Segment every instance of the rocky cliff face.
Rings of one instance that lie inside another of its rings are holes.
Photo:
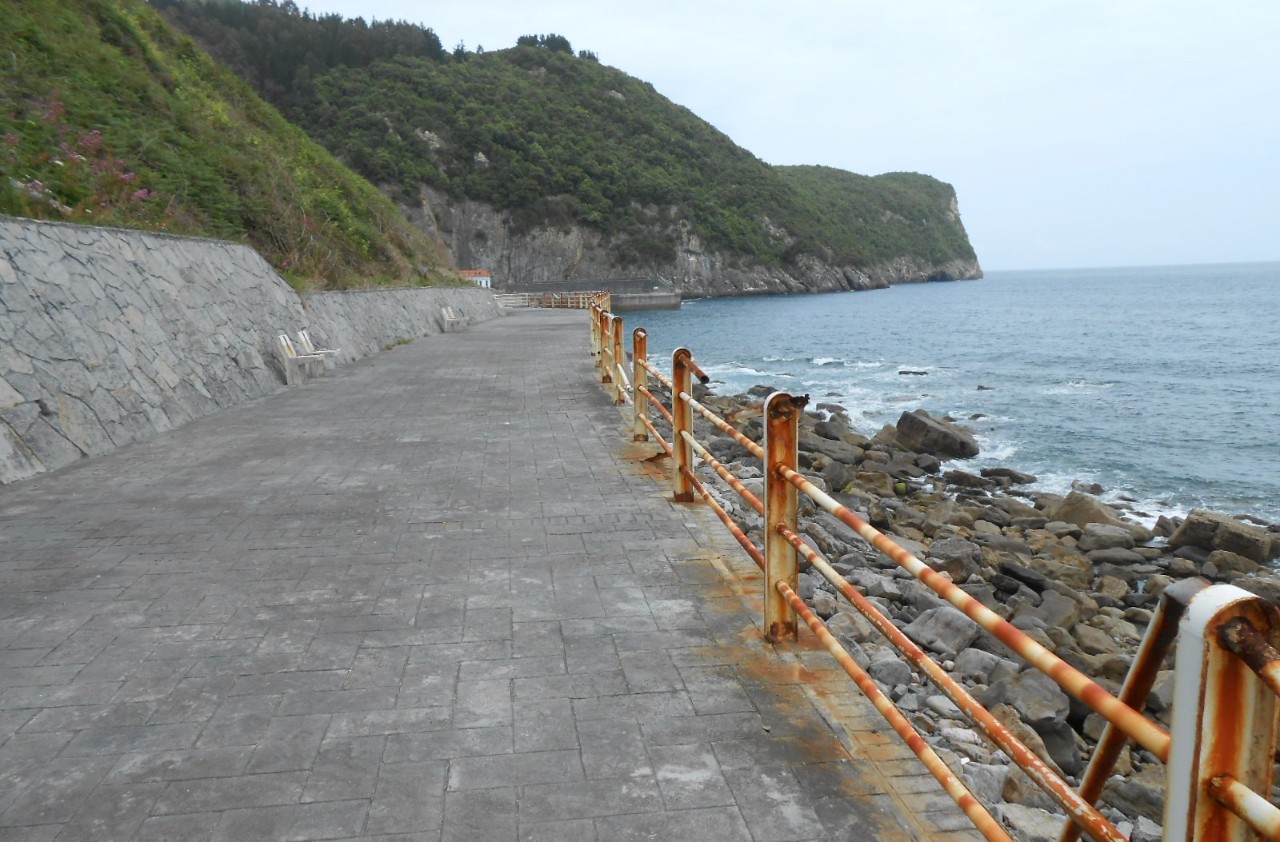
[[[786,268],[754,265],[705,249],[699,238],[686,232],[679,235],[675,261],[641,268],[616,266],[606,238],[596,231],[578,226],[516,233],[507,216],[486,204],[470,200],[453,201],[439,191],[423,188],[418,206],[403,209],[412,221],[444,242],[458,268],[483,268],[492,272],[495,287],[504,288],[569,280],[597,280],[657,276],[678,281],[686,298],[874,289],[904,283],[982,278],[978,261],[954,260],[938,266],[909,255],[888,262],[869,267],[833,266],[810,257],[802,258],[798,266]]]

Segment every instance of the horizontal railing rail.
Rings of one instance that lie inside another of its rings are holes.
[[[1280,608],[1240,589],[1192,578],[1166,587],[1117,697],[848,509],[798,470],[798,430],[808,398],[775,391],[761,406],[764,433],[758,443],[694,397],[693,380],[709,381],[687,348],[675,350],[669,378],[648,359],[648,335],[642,327],[633,331],[631,372],[628,378],[622,342],[623,321],[600,300],[591,306],[592,346],[601,379],[619,405],[629,402],[633,440],[655,440],[672,460],[673,499],[678,502],[704,501],[751,559],[765,572],[762,613],[765,639],[778,643],[795,637],[803,621],[987,839],[1006,840],[1010,835],[969,790],[798,595],[799,558],[803,558],[915,669],[957,706],[964,716],[1050,797],[1069,817],[1059,842],[1072,842],[1082,833],[1095,840],[1119,841],[1128,838],[1095,806],[1127,742],[1131,740],[1166,765],[1165,839],[1193,842],[1263,838],[1280,840],[1280,810],[1269,801],[1280,689]],[[800,495],[831,515],[1038,671],[1107,722],[1077,791],[844,577],[804,537],[797,521]],[[695,414],[738,443],[762,464],[764,500],[755,494],[696,438],[693,421]],[[695,473],[697,458],[764,521],[763,548],[755,544]],[[1168,731],[1144,714],[1146,700],[1176,638],[1173,723]],[[650,406],[671,426],[669,442],[649,416]],[[649,385],[655,380],[669,394],[670,408]]]
[[[506,292],[494,293],[494,297],[500,306],[511,308],[539,308],[590,309],[593,304],[601,304],[607,308],[609,293],[597,291],[586,292],[572,291],[547,291],[545,292]]]

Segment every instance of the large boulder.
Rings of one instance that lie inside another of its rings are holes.
[[[1047,508],[1045,514],[1052,519],[1085,528],[1090,524],[1104,524],[1125,529],[1139,541],[1147,541],[1150,537],[1150,532],[1139,525],[1125,521],[1117,510],[1086,493],[1072,491],[1066,497]]]
[[[1280,555],[1280,536],[1263,528],[1245,523],[1224,514],[1197,509],[1192,511],[1169,539],[1169,546],[1176,550],[1186,545],[1209,550],[1227,550],[1263,565]]]
[[[897,442],[902,446],[913,451],[951,458],[970,458],[978,455],[979,448],[972,435],[958,426],[945,420],[932,417],[923,408],[909,413],[903,412],[896,425]]]

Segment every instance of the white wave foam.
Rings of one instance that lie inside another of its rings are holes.
[[[1115,388],[1117,384],[1115,381],[1104,381],[1098,382],[1081,379],[1073,379],[1066,382],[1045,387],[1041,390],[1042,394],[1053,395],[1078,394],[1082,392],[1100,392]]]

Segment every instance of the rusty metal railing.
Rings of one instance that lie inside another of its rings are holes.
[[[673,499],[680,502],[705,501],[764,574],[764,637],[775,643],[795,637],[802,619],[988,840],[1007,840],[1009,835],[945,764],[798,595],[798,558],[803,557],[903,656],[1036,783],[1069,816],[1059,842],[1073,842],[1082,832],[1092,839],[1119,842],[1127,837],[1094,806],[1126,743],[1131,740],[1166,764],[1165,839],[1199,842],[1261,838],[1280,840],[1280,809],[1269,802],[1280,687],[1280,608],[1238,588],[1192,579],[1169,586],[1163,593],[1118,697],[1058,657],[835,500],[798,471],[798,426],[808,398],[775,391],[763,404],[763,444],[756,442],[694,398],[692,380],[709,381],[686,347],[674,351],[670,379],[648,360],[647,333],[640,327],[633,332],[632,374],[628,381],[621,341],[623,321],[600,302],[592,306],[592,345],[602,379],[620,405],[630,399],[633,440],[655,439],[672,461]],[[1071,695],[1101,715],[1107,724],[1076,791],[843,577],[802,536],[797,522],[798,498],[802,493]],[[693,421],[695,413],[762,461],[766,499],[759,499],[696,439]],[[764,547],[757,547],[694,473],[695,455],[764,520]],[[1177,642],[1172,728],[1167,731],[1143,713],[1155,676],[1176,638]],[[672,426],[671,441],[666,441],[648,415],[651,406]],[[670,409],[650,388],[651,377],[671,393]]]

